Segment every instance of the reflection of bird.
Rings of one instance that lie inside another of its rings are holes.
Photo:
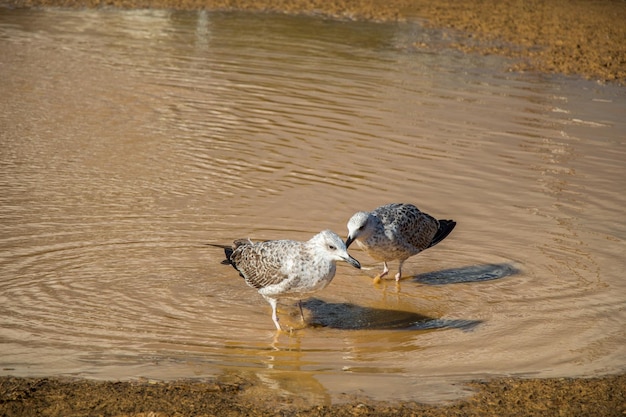
[[[337,261],[344,261],[359,269],[360,263],[348,254],[345,244],[339,236],[330,230],[326,230],[319,233],[306,242],[302,242],[290,240],[277,240],[253,243],[246,239],[235,240],[233,247],[224,247],[226,258],[222,263],[232,265],[251,287],[257,288],[259,293],[272,305],[272,317],[277,329],[281,330],[277,314],[277,304],[279,299],[284,298],[298,299],[302,316],[302,310],[300,300],[325,287],[330,283],[335,274]]]
[[[452,220],[438,220],[427,214],[422,212],[414,205],[394,203],[379,207],[371,212],[357,212],[350,219],[348,223],[348,237],[346,241],[347,248],[355,239],[360,247],[368,253],[374,259],[383,261],[383,271],[375,279],[376,283],[389,272],[387,261],[399,259],[398,272],[395,276],[396,281],[400,280],[402,273],[401,269],[403,264],[409,257],[437,244],[448,236],[457,223]]]

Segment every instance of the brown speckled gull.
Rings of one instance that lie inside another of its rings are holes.
[[[232,248],[224,247],[226,259],[223,263],[232,265],[250,286],[255,288],[272,305],[272,318],[277,329],[281,330],[277,313],[277,306],[278,300],[283,298],[300,300],[326,287],[335,276],[336,266],[336,261],[344,261],[359,269],[360,263],[348,254],[347,249],[342,239],[336,233],[326,229],[305,242],[289,240],[274,240],[254,243],[246,239],[235,240]]]
[[[350,219],[347,225],[348,229],[347,248],[354,241],[375,260],[383,261],[383,271],[374,280],[378,281],[389,272],[387,262],[394,260],[399,260],[398,272],[395,276],[396,281],[399,281],[402,275],[402,265],[409,257],[435,245],[447,237],[457,224],[452,220],[438,220],[420,210],[415,206],[411,204],[392,203],[377,208],[370,212],[357,212]]]

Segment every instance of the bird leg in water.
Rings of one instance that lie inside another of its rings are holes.
[[[301,316],[301,318],[304,325],[305,323],[305,321],[303,313],[302,305],[301,300],[298,300],[298,304]]]
[[[276,327],[278,331],[282,330],[280,325],[279,324],[279,320],[277,316],[277,300],[272,298],[266,298],[272,307],[272,318]]]
[[[386,276],[387,275],[389,271],[388,266],[386,262],[383,262],[383,271],[378,275],[374,278],[374,284],[376,284],[380,282],[382,278]]]
[[[402,276],[402,266],[404,262],[403,260],[400,260],[398,268],[398,271],[396,275],[395,274],[395,279],[397,282],[400,281],[400,280]]]

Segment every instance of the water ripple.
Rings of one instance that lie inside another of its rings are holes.
[[[418,39],[440,43],[443,37],[416,24],[375,24],[264,14],[158,11],[4,9],[0,15],[0,54],[5,58],[0,85],[0,214],[3,230],[0,240],[0,350],[4,372],[20,375],[68,374],[101,378],[186,378],[236,370],[285,395],[306,395],[318,404],[353,392],[384,400],[450,398],[453,384],[477,375],[532,374],[544,376],[580,376],[624,369],[624,261],[626,230],[620,222],[625,201],[624,96],[613,88],[570,79],[500,72],[507,64],[497,57],[475,57],[444,50],[426,53],[410,46]],[[454,218],[459,224],[447,241],[408,260],[403,268],[410,280],[371,283],[381,265],[356,248],[350,250],[365,266],[361,272],[340,264],[334,282],[315,299],[306,300],[304,324],[296,305],[281,304],[281,320],[295,331],[276,335],[267,303],[229,267],[220,264],[224,253],[204,243],[227,244],[242,237],[307,239],[326,227],[346,235],[345,221],[357,210],[371,209],[391,201],[407,201],[440,218]]]

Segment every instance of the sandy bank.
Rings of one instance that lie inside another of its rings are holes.
[[[336,0],[153,0],[7,0],[0,3],[16,7],[44,6],[146,8],[270,11],[276,12],[316,14],[346,19],[364,19],[381,21],[415,19],[426,19],[428,25],[462,31],[464,40],[450,46],[469,52],[507,55],[518,60],[511,70],[571,74],[601,81],[614,81],[624,86],[626,81],[626,2],[619,0],[527,0],[523,1],[505,0],[483,0],[479,2],[470,0]]]

